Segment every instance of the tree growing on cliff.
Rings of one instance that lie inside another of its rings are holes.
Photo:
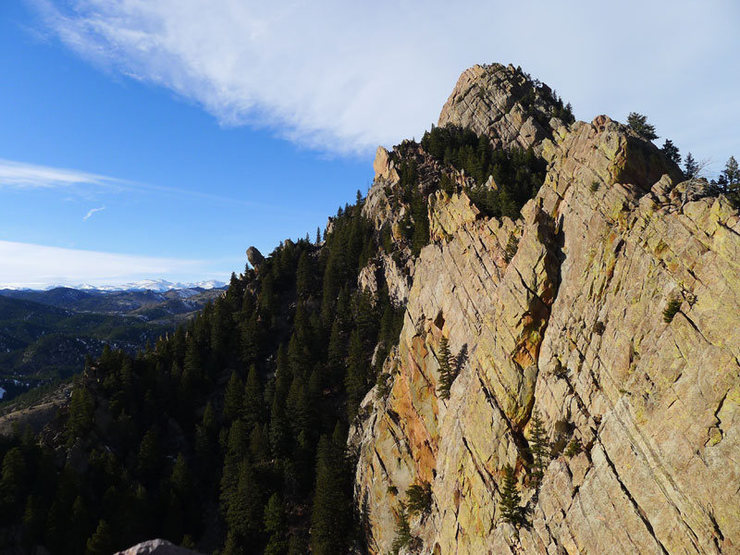
[[[457,374],[449,347],[449,342],[447,338],[443,336],[440,342],[438,357],[440,377],[439,381],[438,390],[439,397],[443,399],[449,399],[451,386]]]
[[[533,458],[532,471],[532,483],[536,489],[540,485],[550,458],[550,447],[546,430],[538,410],[535,408],[532,418],[532,425],[529,442],[530,450]]]
[[[420,484],[415,484],[410,486],[406,493],[407,501],[406,505],[410,514],[420,514],[425,515],[429,513],[431,509],[432,497],[431,486],[429,482],[423,482]]]
[[[635,112],[631,112],[628,117],[627,121],[630,128],[647,140],[651,141],[658,138],[653,125],[647,123],[647,116]]]
[[[407,509],[404,503],[401,503],[399,512],[396,516],[396,522],[395,537],[392,545],[391,554],[396,555],[404,548],[411,548],[416,539],[411,533],[410,526],[408,520],[408,514]]]
[[[501,514],[504,521],[515,526],[521,526],[524,522],[524,513],[523,508],[519,506],[521,499],[517,486],[514,471],[510,465],[504,466],[504,473],[502,487],[500,493],[500,500]]]

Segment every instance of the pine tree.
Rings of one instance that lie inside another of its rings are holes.
[[[186,500],[191,490],[192,482],[187,463],[182,453],[179,453],[172,470],[170,481],[173,491],[178,497],[182,501]]]
[[[316,482],[311,519],[311,545],[312,553],[329,555],[343,552],[347,537],[348,519],[351,511],[345,489],[344,462],[340,449],[324,434],[319,441],[317,451],[316,476]]]
[[[733,203],[736,208],[740,208],[740,168],[738,167],[738,163],[732,155],[727,162],[724,170],[722,176],[726,182],[725,189],[729,200]]]
[[[421,482],[421,484],[415,484],[410,486],[406,492],[406,505],[410,514],[420,514],[424,515],[428,514],[431,509],[432,497],[431,486],[429,482]]]
[[[288,549],[287,532],[285,509],[282,499],[279,493],[274,493],[269,499],[264,511],[264,528],[269,536],[269,540],[265,550],[265,555],[282,555],[286,553]]]
[[[687,179],[692,179],[696,177],[699,170],[699,166],[693,157],[693,155],[689,152],[686,157],[684,163],[684,174]]]
[[[252,426],[262,421],[264,417],[264,409],[262,389],[262,385],[258,374],[255,365],[251,365],[244,388],[243,407],[243,416],[248,425]]]
[[[230,501],[226,514],[226,522],[229,529],[229,533],[234,535],[244,545],[248,545],[258,537],[263,525],[263,511],[262,489],[255,472],[247,461],[243,461],[240,465],[236,493]]]
[[[143,437],[139,449],[137,459],[137,472],[142,479],[146,481],[153,481],[161,465],[162,456],[158,434],[154,428],[150,428]]]
[[[313,287],[313,273],[310,263],[309,256],[305,250],[301,253],[296,274],[296,286],[297,294],[302,298],[307,298],[312,293]]]
[[[532,475],[532,482],[535,487],[539,487],[550,458],[550,447],[546,429],[540,415],[539,411],[535,408],[532,418],[532,424],[530,432],[529,447],[533,458]]]
[[[23,526],[23,530],[24,542],[27,547],[42,543],[46,520],[46,509],[47,505],[41,497],[37,495],[29,495],[27,498],[22,522]]]
[[[655,132],[655,127],[652,125],[647,123],[647,117],[641,114],[635,112],[631,112],[627,119],[629,127],[644,138],[651,141],[658,138]]]
[[[407,509],[405,504],[401,503],[398,513],[396,515],[396,523],[395,536],[392,545],[391,554],[396,555],[403,549],[410,546],[414,539],[411,533],[408,517]]]
[[[82,383],[78,382],[75,386],[70,401],[70,415],[67,425],[67,429],[70,441],[80,437],[84,437],[92,428],[93,424],[94,401],[90,392]]]
[[[113,541],[111,528],[105,520],[100,520],[94,534],[87,540],[86,547],[86,554],[91,555],[108,555],[116,550]]]
[[[450,352],[448,339],[443,336],[440,341],[439,351],[437,356],[439,364],[439,368],[440,377],[437,391],[441,399],[449,399],[451,386],[456,376],[456,371],[452,357]]]
[[[28,470],[22,451],[19,447],[13,447],[4,455],[2,466],[2,476],[0,479],[0,512],[9,515],[14,513],[20,501],[25,485],[28,474]]]
[[[732,155],[728,160],[722,174],[725,178],[729,187],[731,188],[734,186],[740,185],[740,169],[738,163]]]
[[[503,483],[500,492],[500,500],[501,514],[504,521],[517,526],[523,524],[523,513],[522,509],[519,505],[521,500],[517,486],[514,471],[510,465],[506,465],[504,469]]]
[[[361,401],[367,391],[368,381],[368,363],[366,359],[359,331],[357,329],[351,334],[348,358],[348,367],[345,381],[345,385],[347,392],[347,408],[348,420],[352,421],[356,414]]]
[[[681,156],[678,147],[676,147],[670,139],[666,139],[661,149],[662,153],[671,161],[677,165],[681,164]]]
[[[226,388],[224,395],[224,401],[223,416],[226,423],[230,423],[240,416],[242,411],[242,405],[244,393],[244,385],[236,371],[233,371]]]

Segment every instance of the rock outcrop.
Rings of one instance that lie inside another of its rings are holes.
[[[199,555],[199,553],[186,548],[177,546],[168,541],[160,539],[146,541],[119,552],[115,555]]]
[[[538,147],[545,138],[552,137],[553,130],[563,125],[563,121],[555,117],[557,102],[551,89],[546,85],[534,81],[522,71],[510,65],[491,64],[487,65],[476,65],[463,72],[443,108],[438,121],[440,127],[450,124],[472,129],[476,134],[488,136],[496,147],[510,148],[515,147],[527,148]]]
[[[265,261],[264,257],[261,253],[256,247],[250,246],[246,251],[247,258],[249,262],[255,270]]]
[[[410,528],[425,553],[732,553],[740,550],[740,326],[740,217],[724,197],[682,198],[681,173],[652,145],[605,116],[568,125],[557,119],[546,127],[519,114],[517,96],[521,73],[508,66],[477,66],[463,73],[439,120],[470,127],[503,147],[532,147],[549,162],[545,183],[517,220],[484,218],[463,192],[437,192],[429,198],[430,243],[412,263],[405,319],[398,346],[386,361],[387,387],[373,389],[364,401],[349,442],[358,455],[355,490],[372,553],[387,553],[392,547],[405,493],[412,484],[430,483],[432,496],[428,514],[410,516]],[[503,467],[514,466],[531,525],[517,529],[502,521],[499,503]],[[531,484],[529,436],[534,409],[540,412],[554,449],[540,487]],[[447,400],[439,393],[441,338],[447,338],[458,372]],[[398,179],[385,150],[368,201]],[[366,208],[380,227],[391,211],[378,202]],[[670,302],[678,311],[665,311]]]

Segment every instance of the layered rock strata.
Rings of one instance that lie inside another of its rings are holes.
[[[455,110],[462,89],[486,89],[491,98],[474,96],[486,106],[512,106],[510,88],[491,85],[491,72],[475,68],[464,73],[439,120],[470,126],[507,146],[534,146],[549,163],[545,183],[517,221],[483,218],[463,192],[429,196],[431,242],[412,263],[405,319],[398,347],[384,363],[389,377],[387,391],[375,388],[366,398],[350,441],[357,453],[356,498],[364,516],[371,552],[384,554],[391,549],[404,495],[411,484],[431,483],[432,501],[428,514],[411,516],[410,526],[424,553],[732,553],[740,549],[740,330],[740,218],[723,196],[686,201],[671,192],[683,190],[679,171],[649,143],[602,115],[591,123],[553,126],[548,132],[533,132],[484,107]],[[503,467],[515,467],[522,496],[530,511],[529,526],[519,529],[503,523],[499,503]],[[541,414],[554,449],[540,488],[532,487],[528,440],[534,408]],[[439,394],[441,337],[447,338],[459,371],[446,400]],[[387,158],[377,161],[376,189],[396,180]],[[671,300],[681,305],[672,318],[663,314]]]

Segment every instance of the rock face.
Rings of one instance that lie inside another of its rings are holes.
[[[533,82],[526,74],[510,65],[493,64],[489,65],[476,65],[463,72],[441,112],[438,123],[440,127],[451,124],[472,129],[476,134],[489,136],[495,146],[507,148],[516,147],[526,148],[538,146],[544,138],[552,136],[553,129],[563,125],[562,121],[552,116],[557,103],[550,88],[543,84]]]
[[[429,201],[430,243],[412,263],[406,313],[398,347],[385,362],[389,387],[370,391],[349,440],[358,455],[355,489],[372,553],[387,553],[392,545],[406,490],[413,484],[431,483],[432,501],[428,514],[409,517],[410,527],[424,553],[737,553],[740,548],[740,329],[740,218],[724,197],[682,198],[681,174],[654,147],[603,115],[588,123],[537,128],[534,121],[515,117],[507,96],[517,82],[514,68],[476,66],[463,73],[439,120],[469,126],[505,147],[532,146],[549,162],[545,183],[517,221],[483,218],[464,193],[436,193]],[[531,526],[517,530],[502,522],[499,498],[503,467],[514,466]],[[529,435],[534,408],[541,414],[553,445],[553,455],[539,489],[531,485]],[[446,400],[439,394],[441,337],[447,338],[459,372]],[[387,170],[377,170],[376,189],[387,187]],[[673,317],[663,312],[672,299],[681,305]]]
[[[168,541],[160,539],[156,539],[140,543],[124,551],[119,552],[115,555],[199,555],[197,552],[177,546]]]
[[[255,270],[264,262],[264,257],[258,249],[253,246],[251,246],[247,249],[246,254],[249,262]]]

